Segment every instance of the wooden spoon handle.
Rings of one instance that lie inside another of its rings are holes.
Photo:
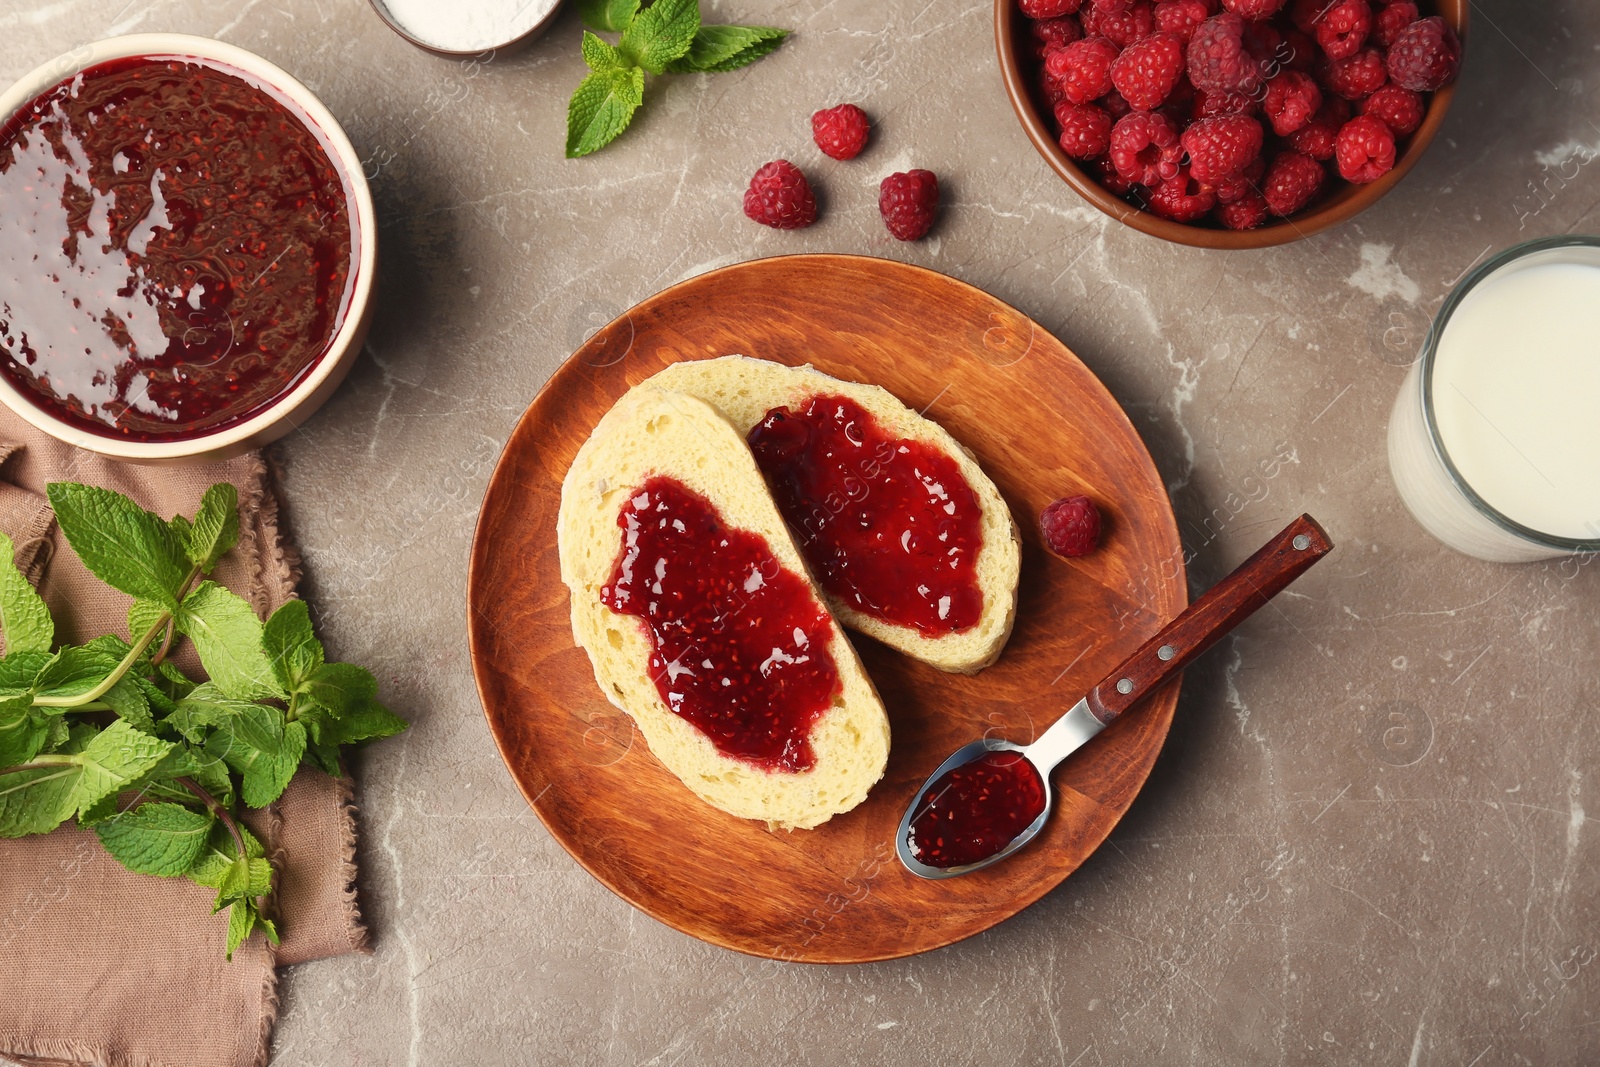
[[[1167,682],[1209,647],[1269,601],[1334,547],[1321,526],[1308,515],[1302,515],[1145,643],[1087,695],[1089,710],[1106,726],[1140,699]]]

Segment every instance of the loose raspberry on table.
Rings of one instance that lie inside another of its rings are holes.
[[[1336,0],[1316,20],[1313,31],[1318,43],[1331,60],[1340,60],[1355,54],[1364,45],[1372,27],[1372,12],[1367,0]]]
[[[1149,193],[1149,209],[1159,216],[1176,222],[1191,223],[1203,218],[1216,204],[1215,193],[1211,188],[1195,178],[1187,167],[1183,167],[1172,177],[1164,180]]]
[[[1035,43],[1034,48],[1035,57],[1042,60],[1050,53],[1082,38],[1082,31],[1079,22],[1069,15],[1057,18],[1029,22],[1029,32]]]
[[[1185,68],[1184,44],[1176,34],[1158,32],[1135,42],[1126,47],[1110,65],[1110,75],[1114,86],[1134,109],[1152,110],[1161,105],[1184,76]]]
[[[847,160],[855,158],[865,147],[869,134],[869,122],[866,113],[855,104],[842,104],[833,108],[816,111],[812,117],[812,128],[814,141],[825,154],[837,160]]]
[[[1176,34],[1187,44],[1196,28],[1214,13],[1214,6],[1205,0],[1159,0],[1154,9],[1157,28],[1161,31]]]
[[[1191,111],[1191,118],[1195,120],[1226,114],[1254,114],[1260,105],[1256,95],[1234,92],[1200,91],[1196,92]]]
[[[1214,183],[1214,188],[1218,203],[1223,204],[1235,202],[1253,193],[1258,193],[1260,184],[1265,171],[1266,162],[1263,157],[1258,156],[1240,172]]]
[[[1089,160],[1101,157],[1107,152],[1113,122],[1111,116],[1102,108],[1092,104],[1074,104],[1065,101],[1055,106],[1054,115],[1061,130],[1059,143],[1064,153],[1073,159]]]
[[[1181,134],[1180,141],[1189,158],[1190,170],[1195,180],[1208,185],[1240,173],[1253,160],[1259,157],[1263,142],[1263,128],[1254,118],[1240,115],[1223,115],[1197,121]]]
[[[754,221],[778,229],[796,229],[808,226],[817,219],[817,207],[812,190],[803,173],[789,161],[780,159],[763,165],[752,178],[743,200],[744,213]]]
[[[1322,94],[1314,80],[1308,75],[1295,71],[1284,71],[1268,81],[1262,109],[1270,122],[1274,133],[1280,136],[1287,136],[1308,124],[1321,105]]]
[[[1110,74],[1110,66],[1121,50],[1108,39],[1100,36],[1090,36],[1070,44],[1049,56],[1045,63],[1045,77],[1053,80],[1062,97],[1073,103],[1086,103],[1105,95],[1113,86]]]
[[[1130,183],[1153,186],[1177,174],[1183,151],[1178,129],[1169,117],[1159,112],[1136,112],[1124,116],[1114,124],[1110,139],[1110,158],[1118,173]]]
[[[931,171],[918,169],[892,174],[884,179],[880,186],[880,211],[891,234],[899,240],[908,241],[919,239],[931,229],[936,215],[939,196],[937,178]]]
[[[1384,85],[1388,79],[1383,56],[1377,49],[1367,48],[1343,59],[1333,61],[1329,66],[1324,85],[1346,99],[1354,101],[1369,95]]]
[[[1363,114],[1372,115],[1381,120],[1398,136],[1406,136],[1414,132],[1420,125],[1426,115],[1426,105],[1420,94],[1390,83],[1379,89],[1361,103],[1359,110]]]
[[[1461,53],[1460,42],[1454,32],[1438,15],[1413,22],[1402,30],[1389,50],[1387,59],[1388,73],[1395,83],[1407,89],[1420,92],[1437,90],[1453,80],[1459,68]]]
[[[1325,175],[1323,166],[1310,157],[1291,151],[1282,153],[1270,162],[1263,179],[1262,194],[1271,212],[1276,215],[1286,217],[1298,212],[1310,202],[1321,188]]]
[[[1086,10],[1083,17],[1086,32],[1104,36],[1120,47],[1126,47],[1156,31],[1154,5],[1148,0],[1136,0],[1126,10],[1112,13]]]
[[[1040,20],[1055,18],[1076,13],[1082,5],[1082,0],[1017,0],[1019,9],[1030,18]]]
[[[1396,156],[1395,138],[1392,131],[1379,119],[1370,115],[1360,115],[1347,122],[1337,135],[1336,160],[1340,175],[1346,180],[1358,184],[1371,183],[1394,168]]]
[[[1046,506],[1041,515],[1041,530],[1046,544],[1051,551],[1066,557],[1079,557],[1094,551],[1100,540],[1102,525],[1100,513],[1089,497],[1081,495],[1057,500]]]
[[[1208,19],[1195,30],[1187,50],[1187,67],[1190,80],[1198,90],[1253,93],[1260,84],[1261,74],[1258,63],[1246,50],[1244,42],[1244,21],[1236,14],[1227,12]]]
[[[1306,126],[1288,136],[1289,145],[1294,150],[1317,160],[1326,161],[1334,156],[1338,131],[1351,116],[1350,106],[1342,97],[1325,95],[1322,106]]]
[[[1214,216],[1221,225],[1232,230],[1246,230],[1258,227],[1264,223],[1270,214],[1265,198],[1259,193],[1252,190],[1245,196],[1235,201],[1227,203],[1218,203],[1214,210]]]
[[[1271,17],[1284,7],[1287,0],[1222,0],[1223,7],[1247,20],[1261,21]]]
[[[1421,17],[1417,5],[1409,0],[1398,0],[1381,7],[1374,16],[1372,37],[1378,45],[1387,49],[1393,46],[1401,31]]]

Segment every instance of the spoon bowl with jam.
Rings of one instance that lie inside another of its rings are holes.
[[[978,739],[957,750],[928,777],[905,811],[895,836],[896,853],[906,868],[922,878],[943,879],[982,870],[1024,848],[1043,828],[1055,803],[1050,778],[1052,771],[1124,712],[1179,674],[1187,665],[1332,550],[1332,542],[1313,518],[1302,515],[1146,642],[1028,746],[994,738]]]

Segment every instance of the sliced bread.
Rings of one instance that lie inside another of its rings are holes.
[[[571,618],[576,641],[589,655],[602,692],[637,723],[653,754],[703,800],[729,813],[789,829],[813,827],[858,805],[885,771],[890,727],[878,694],[837,623],[819,608],[823,602],[740,434],[713,406],[693,396],[650,388],[634,388],[603,417],[576,456],[563,483],[557,530],[561,571],[571,596]],[[663,475],[712,503],[725,526],[759,535],[779,565],[803,581],[818,605],[826,651],[837,669],[839,685],[831,703],[809,729],[810,769],[795,771],[774,770],[724,754],[703,731],[668,707],[647,667],[655,645],[644,620],[613,611],[603,600],[625,540],[618,518],[648,480]]]
[[[797,408],[808,398],[822,396],[846,396],[872,415],[889,434],[931,446],[954,459],[981,506],[982,544],[976,560],[976,577],[983,598],[978,622],[964,630],[930,637],[917,628],[863,613],[824,590],[830,608],[844,625],[868,635],[897,650],[946,671],[973,674],[996,661],[1010,634],[1015,616],[1020,565],[1020,540],[1012,515],[996,487],[967,449],[936,423],[915,412],[883,388],[840,380],[806,366],[796,367],[735,355],[676,363],[646,380],[637,389],[663,389],[694,395],[712,403],[744,438],[775,407]]]

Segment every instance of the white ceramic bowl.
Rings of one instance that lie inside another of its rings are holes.
[[[333,162],[346,178],[352,234],[354,283],[346,315],[325,353],[300,384],[253,417],[187,440],[136,442],[99,435],[55,418],[0,376],[0,402],[34,426],[74,446],[121,459],[149,463],[222,460],[259,447],[284,436],[311,415],[341,383],[362,348],[370,323],[376,270],[377,232],[374,208],[360,158],[334,117],[309,89],[274,64],[246,50],[209,38],[173,33],[152,33],[121,36],[85,45],[36,68],[0,95],[0,124],[5,122],[42,94],[78,72],[110,60],[143,56],[195,57],[224,64],[253,75],[283,93],[324,134],[335,156]]]

